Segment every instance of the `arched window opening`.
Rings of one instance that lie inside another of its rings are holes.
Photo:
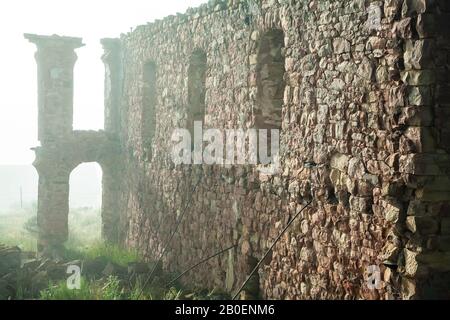
[[[188,73],[188,117],[187,122],[189,132],[190,130],[192,142],[194,135],[194,123],[199,120],[204,125],[206,109],[205,101],[206,91],[206,82],[207,60],[206,54],[202,51],[198,50],[191,55]]]
[[[283,55],[284,41],[284,34],[282,30],[271,30],[264,34],[261,40],[258,53],[257,76],[257,84],[258,92],[257,99],[258,107],[256,113],[256,128],[261,129],[277,129],[281,130],[282,116],[282,112],[285,84],[284,80],[285,68],[285,59]]]
[[[102,196],[102,170],[99,164],[95,163],[83,163],[73,170],[70,176],[69,214],[69,240],[66,247],[73,248],[80,248],[92,245],[101,240],[102,220],[101,216]]]
[[[155,135],[156,129],[156,66],[154,62],[148,62],[144,65],[143,76],[143,99],[141,125],[144,156],[147,160],[151,159],[153,155],[153,139]]]

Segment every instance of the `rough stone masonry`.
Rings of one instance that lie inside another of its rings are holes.
[[[247,291],[250,296],[271,299],[405,299],[450,297],[450,94],[449,74],[450,52],[450,2],[446,0],[263,0],[212,1],[195,9],[141,26],[117,39],[104,39],[105,89],[105,130],[100,132],[78,132],[72,130],[73,69],[76,58],[74,50],[82,46],[81,38],[26,35],[37,47],[39,87],[39,146],[35,165],[39,173],[38,221],[40,230],[39,251],[53,255],[61,249],[68,233],[67,213],[70,172],[81,162],[97,161],[103,168],[103,233],[107,240],[138,249],[148,259],[157,259],[185,208],[186,214],[164,260],[164,268],[173,271],[181,271],[206,257],[234,244],[236,249],[201,266],[182,280],[189,285],[212,288],[219,287],[234,293],[290,219],[311,200],[313,204],[305,210],[276,246]],[[266,176],[252,165],[173,165],[171,134],[176,127],[192,130],[193,121],[203,121],[205,128],[230,129],[281,129],[281,173]],[[371,265],[380,269],[382,284],[369,289],[367,271]]]

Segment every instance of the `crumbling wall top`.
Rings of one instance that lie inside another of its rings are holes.
[[[79,48],[85,46],[82,41],[82,38],[73,37],[69,37],[56,35],[46,36],[47,35],[27,34],[27,33],[23,35],[26,39],[40,47],[41,46],[47,47],[52,46],[60,46],[62,45],[74,49]]]
[[[116,38],[104,38],[100,40],[100,41],[104,49],[112,49],[116,48],[120,46],[120,39]]]
[[[162,29],[167,30],[173,27],[187,23],[191,21],[201,19],[212,14],[224,11],[242,10],[243,9],[250,15],[260,14],[262,9],[278,5],[279,2],[255,0],[210,0],[206,3],[204,3],[196,7],[189,7],[185,13],[178,13],[175,15],[169,15],[162,19],[156,19],[152,22],[148,22],[147,24],[138,26],[131,32],[125,34],[121,34],[122,41],[135,32],[140,32],[142,31],[148,33],[156,32]]]

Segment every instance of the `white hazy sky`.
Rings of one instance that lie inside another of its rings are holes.
[[[48,35],[55,34],[82,37],[86,46],[77,50],[78,58],[75,69],[74,129],[103,129],[103,80],[104,70],[101,60],[102,50],[99,40],[106,37],[116,37],[139,25],[179,12],[184,12],[189,7],[196,7],[207,0],[48,0],[11,0],[9,1],[0,1],[0,41],[2,42],[0,50],[0,165],[13,164],[31,164],[34,159],[34,154],[29,148],[37,145],[37,101],[36,66],[34,58],[35,46],[23,38],[23,33],[32,33]]]

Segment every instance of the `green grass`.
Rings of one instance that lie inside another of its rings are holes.
[[[31,204],[22,209],[20,208],[12,208],[4,213],[0,214],[0,243],[12,246],[18,246],[24,251],[35,251],[37,244],[37,233],[36,204]],[[80,208],[78,209],[71,209],[69,213],[69,239],[65,246],[71,250],[82,250],[92,247],[98,247],[101,240],[101,215],[99,209],[89,208]]]
[[[150,288],[141,294],[139,286],[127,290],[121,286],[118,278],[110,276],[107,281],[103,285],[101,282],[89,281],[82,279],[81,284],[81,288],[78,290],[70,290],[64,281],[51,285],[46,289],[41,291],[39,299],[42,300],[135,300],[179,300],[183,299],[202,300],[208,299],[208,297],[199,295],[194,293],[186,295],[184,293],[181,289],[176,288],[172,288],[164,290],[160,288]]]
[[[176,300],[180,299],[197,300],[207,300],[214,299],[217,295],[213,292],[184,291],[179,287],[166,288],[165,284],[175,277],[171,274],[160,274],[151,286],[142,290],[143,283],[145,279],[145,275],[130,284],[112,276],[102,279],[89,280],[85,278],[81,278],[81,288],[77,290],[69,290],[65,280],[57,283],[49,283],[48,288],[41,291],[39,297],[31,297],[46,300]],[[98,257],[103,257],[108,261],[121,266],[126,267],[129,263],[142,261],[137,251],[124,249],[118,246],[105,244],[100,240],[101,222],[101,216],[98,209],[87,208],[71,209],[69,216],[69,240],[66,244],[66,261],[94,259]],[[35,251],[36,247],[37,226],[36,217],[36,205],[23,209],[15,209],[0,215],[0,242],[12,246],[17,246],[26,251]],[[23,299],[29,298],[27,289],[18,283],[17,299]]]
[[[36,248],[36,234],[30,232],[23,227],[29,221],[35,217],[35,207],[30,207],[25,209],[15,209],[8,212],[0,215],[0,243],[12,246],[16,246],[20,247],[24,251],[34,251]]]
[[[89,281],[84,278],[81,279],[81,285],[80,289],[71,290],[67,288],[66,282],[62,281],[56,284],[50,284],[48,288],[40,292],[40,300],[155,300],[180,300],[183,296],[183,291],[176,288],[164,289],[154,287],[144,291],[141,295],[141,286],[137,285],[128,289],[123,286],[118,278],[114,276],[110,276],[104,281]]]
[[[96,295],[93,287],[83,278],[81,278],[81,288],[78,290],[74,290],[68,289],[66,282],[62,281],[56,284],[50,284],[48,288],[41,291],[40,295],[40,299],[45,300],[93,300],[93,297]]]
[[[101,256],[106,258],[110,261],[114,263],[123,266],[127,266],[129,263],[141,261],[139,255],[137,251],[124,249],[118,246],[113,245],[109,245],[101,243],[97,243],[87,248],[84,252],[84,257],[87,258],[93,259]]]
[[[118,277],[110,276],[105,283],[89,281],[84,278],[81,279],[81,285],[80,289],[68,289],[65,280],[53,285],[50,284],[49,288],[41,291],[40,295],[40,299],[45,300],[119,300],[126,299],[125,291],[121,288]]]
[[[81,279],[81,288],[73,290],[67,288],[66,282],[62,281],[56,284],[50,284],[48,288],[40,292],[40,300],[127,300],[132,299],[132,296],[136,296],[136,290],[127,291],[122,287],[118,278],[114,276],[109,276],[106,281],[89,281],[84,278]]]
[[[88,208],[80,208],[76,209],[70,208],[68,224],[69,226],[69,238],[66,247],[73,249],[83,249],[97,243],[101,240],[101,224],[102,226],[100,209]]]
[[[64,258],[67,260],[77,260],[94,259],[98,257],[103,257],[107,260],[113,263],[124,267],[128,266],[129,263],[141,261],[140,257],[137,251],[132,250],[128,250],[115,245],[106,244],[100,241],[87,245],[81,248],[79,247],[70,247],[66,248],[66,253]]]

